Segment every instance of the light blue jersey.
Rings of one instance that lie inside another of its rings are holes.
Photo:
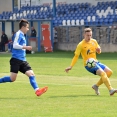
[[[26,61],[26,56],[25,58],[26,54],[25,49],[22,49],[23,46],[26,46],[26,40],[24,34],[20,29],[18,32],[16,32],[13,43],[12,56],[12,58],[14,58],[24,61]]]

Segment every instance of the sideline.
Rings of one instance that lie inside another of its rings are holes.
[[[11,54],[11,52],[0,52],[0,54]]]

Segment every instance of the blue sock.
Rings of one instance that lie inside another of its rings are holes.
[[[39,88],[35,78],[35,76],[30,76],[29,78],[31,86],[32,86],[34,90],[35,90]]]
[[[12,82],[10,78],[10,76],[6,76],[2,78],[0,78],[0,83],[11,82]]]

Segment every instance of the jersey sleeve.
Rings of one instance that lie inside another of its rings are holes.
[[[21,38],[20,33],[16,33],[16,34],[14,38],[14,42],[15,42],[19,43],[21,40]]]
[[[78,44],[76,49],[74,53],[75,54],[70,65],[72,68],[74,66],[78,59],[81,51],[81,44]]]
[[[13,48],[16,49],[22,49],[24,47],[18,43],[21,41],[21,38],[19,34],[17,33],[15,36],[13,44]]]
[[[81,44],[80,42],[77,46],[77,47],[74,53],[76,57],[77,56],[78,56],[78,58],[81,52],[82,46],[81,48]]]

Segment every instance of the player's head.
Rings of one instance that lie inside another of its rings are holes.
[[[32,25],[31,30],[34,30],[34,27]]]
[[[85,28],[84,31],[84,38],[86,41],[90,41],[90,40],[92,37],[92,29],[90,28]]]
[[[29,22],[26,20],[22,19],[19,23],[19,28],[25,35],[29,29]]]

